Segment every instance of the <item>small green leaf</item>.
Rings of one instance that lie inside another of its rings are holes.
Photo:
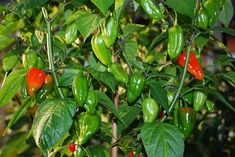
[[[165,123],[146,123],[142,126],[141,131],[141,138],[143,142],[144,147],[148,156],[151,157],[183,157],[184,147],[184,141],[181,133],[177,127],[176,126]]]
[[[20,88],[22,84],[22,80],[23,81],[27,71],[25,70],[16,70],[18,71],[13,71],[7,78],[5,82],[3,87],[0,90],[0,106],[2,106],[8,103],[16,94]]]
[[[201,51],[203,48],[207,43],[209,39],[209,36],[205,34],[201,35],[199,35],[195,40],[196,46],[197,44],[198,52],[202,52]]]
[[[227,27],[229,26],[231,20],[232,20],[234,10],[233,12],[233,5],[231,0],[225,0],[224,4],[219,16],[220,21]]]
[[[0,34],[0,44],[1,42],[0,46],[0,50],[1,50],[8,47],[9,46],[16,40],[12,37],[7,36],[3,35]]]
[[[226,73],[220,73],[219,76],[221,77],[229,83],[235,88],[235,72],[228,72]]]
[[[133,32],[137,32],[143,29],[144,28],[146,27],[144,25],[136,24],[127,24],[123,29],[123,36],[126,38],[129,34]]]
[[[231,28],[223,27],[216,27],[211,29],[214,31],[216,31],[223,32],[230,35],[235,36],[235,29]]]
[[[100,11],[105,15],[108,13],[109,9],[109,8],[114,2],[114,0],[91,0],[94,5],[98,8],[99,8]]]
[[[168,35],[167,32],[164,32],[160,34],[155,37],[152,41],[149,47],[148,48],[148,52],[149,54],[157,43],[158,45],[158,43],[166,38],[167,38]]]

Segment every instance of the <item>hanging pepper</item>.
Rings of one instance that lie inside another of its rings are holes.
[[[150,18],[155,19],[160,19],[162,18],[162,14],[160,9],[159,6],[158,6],[151,1],[153,0],[140,0],[140,4],[143,9],[147,14]]]
[[[207,99],[206,102],[206,106],[208,111],[211,112],[214,110],[215,103],[213,103],[215,102],[209,99]]]
[[[96,94],[93,90],[89,90],[88,93],[84,106],[84,107],[89,114],[95,114],[96,112],[96,107],[98,104],[98,99]]]
[[[203,8],[201,8],[198,13],[197,22],[197,26],[202,29],[204,29],[204,30],[208,28],[209,21],[208,16],[206,12]]]
[[[46,96],[52,91],[53,87],[53,81],[54,83],[53,78],[50,74],[47,74],[45,77],[45,81],[42,87],[36,94],[36,100],[39,104],[40,103],[44,100],[45,100]]]
[[[108,71],[113,74],[116,79],[117,80],[121,82],[126,84],[127,82],[128,84],[129,78],[127,72],[125,71],[119,63],[112,63],[110,67],[109,65]]]
[[[7,55],[3,57],[3,70],[6,72],[12,70],[18,62],[18,58],[16,54],[7,54]]]
[[[145,85],[146,80],[144,76],[139,74],[134,74],[130,79],[128,84],[127,97],[128,102],[131,103],[133,102],[139,97],[143,90]]]
[[[203,80],[204,76],[204,74],[198,61],[196,57],[192,51],[191,50],[188,64],[188,72],[195,76],[198,80]],[[186,51],[182,52],[180,56],[178,56],[178,64],[182,67],[184,67],[185,62],[186,58],[186,52],[184,52]]]
[[[74,23],[67,25],[67,27],[65,33],[65,40],[66,44],[71,44],[77,37],[77,31],[78,33],[77,28],[77,26],[75,22]]]
[[[101,34],[99,33],[95,35],[94,35],[91,40],[91,42],[92,48],[96,56],[99,60],[102,63],[107,66],[108,66],[112,63],[111,56],[111,51],[106,47],[108,46],[106,46]]]
[[[28,52],[27,52],[22,55],[22,59],[23,65],[25,69],[29,69],[33,67],[37,67],[38,61],[38,57],[35,52],[31,51],[30,51]]]
[[[118,35],[118,21],[113,18],[111,15],[110,17],[103,22],[101,26],[101,29],[102,37],[105,43],[108,48],[112,46],[116,40],[116,39]]]
[[[175,59],[178,55],[179,56],[184,47],[184,37],[182,28],[178,25],[176,25],[172,27],[168,30],[168,41],[167,50],[169,55],[171,59]]]
[[[83,74],[78,74],[80,75],[75,76],[72,83],[72,89],[73,95],[75,99],[79,106],[83,106],[86,100],[88,92],[88,82],[86,78]]]
[[[79,146],[77,146],[77,148],[75,152],[74,151],[74,156],[77,157],[84,157],[85,155],[85,151]]]
[[[96,115],[91,115],[87,113],[84,113],[84,112],[80,114],[78,119],[79,133],[78,144],[81,145],[85,143],[99,130],[100,122],[100,118]]]
[[[184,138],[186,138],[190,136],[192,131],[193,130],[196,119],[196,113],[192,108],[188,107],[181,107],[183,108],[179,108],[178,113],[178,124],[179,128],[184,136]]]
[[[149,122],[149,123],[154,121],[156,118],[159,112],[159,107],[157,103],[156,104],[155,100],[149,97],[149,98],[144,99],[141,105],[142,106],[143,118],[143,119],[145,123]]]
[[[194,91],[193,94],[193,106],[195,111],[199,111],[205,103],[207,98],[207,96],[204,92],[200,91]]]
[[[208,16],[209,21],[208,23],[209,27],[214,25],[218,19],[220,12],[220,8],[221,2],[219,2],[223,0],[206,0],[203,7],[205,10]]]
[[[34,96],[37,91],[42,87],[45,81],[45,75],[44,71],[41,70],[37,68],[30,68],[26,76],[26,81],[27,91],[28,95],[32,97],[33,96]]]

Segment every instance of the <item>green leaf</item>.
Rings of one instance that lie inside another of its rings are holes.
[[[166,110],[168,110],[169,109],[167,96],[166,91],[162,88],[160,83],[158,81],[154,80],[150,79],[152,80],[148,80],[147,83],[150,87],[150,93],[154,100]]]
[[[79,10],[71,15],[66,22],[68,24],[74,21],[76,21],[76,23],[77,27],[80,32],[84,37],[86,39],[99,25],[102,22],[103,18],[101,15],[97,14],[93,14],[92,12],[88,11],[83,11]]]
[[[76,112],[76,102],[71,99],[58,99],[54,98],[52,99],[48,99],[42,102],[37,110],[33,123],[33,136],[38,147],[45,152],[50,148],[52,148],[69,130],[73,122],[73,117]]]
[[[143,29],[144,28],[146,27],[144,25],[136,24],[127,24],[123,29],[123,35],[125,39],[129,34],[133,32],[137,32]]]
[[[86,147],[86,151],[88,151],[91,157],[110,157],[109,153],[106,148],[102,145],[100,144],[95,144],[97,145],[93,145]]]
[[[209,39],[209,36],[205,34],[201,35],[199,35],[195,40],[196,46],[197,44],[198,52],[202,52],[201,51],[203,48],[207,43]]]
[[[117,111],[117,109],[116,109],[114,104],[108,96],[104,93],[96,90],[97,91],[95,91],[98,98],[100,104],[101,104],[115,115],[118,120],[124,125],[126,126],[125,122],[123,120]]]
[[[187,16],[191,18],[195,17],[194,16],[195,0],[166,0],[166,4],[171,8],[177,11],[177,12]]]
[[[0,90],[0,107],[8,103],[16,94],[20,88],[22,84],[22,80],[23,81],[27,71],[25,70],[16,70],[18,71],[13,71],[7,78],[5,82],[3,87]]]
[[[0,46],[0,50],[1,50],[8,47],[9,46],[16,40],[12,37],[7,36],[3,35],[0,34],[0,44],[1,42]]]
[[[231,20],[232,20],[234,10],[233,12],[233,5],[231,0],[225,0],[224,4],[219,16],[220,21],[227,27],[229,26]]]
[[[98,8],[99,8],[100,11],[105,15],[108,13],[109,9],[109,8],[114,2],[114,0],[91,0],[94,5]]]
[[[216,65],[226,66],[230,66],[234,68],[234,66],[232,62],[235,62],[235,59],[226,55],[219,55],[221,56],[217,58],[212,62]]]
[[[233,36],[235,36],[235,29],[231,28],[223,27],[215,27],[210,30],[216,31],[223,32]]]
[[[221,77],[229,83],[235,88],[235,72],[228,72],[226,73],[220,73],[219,76]]]
[[[147,156],[152,157],[183,157],[184,147],[184,143],[182,135],[178,128],[176,126],[165,123],[146,123],[142,126],[141,131],[141,138],[143,142],[143,144],[147,154]]]
[[[72,83],[74,76],[78,74],[80,70],[79,69],[75,69],[71,68],[72,69],[66,68],[68,69],[64,69],[64,71],[63,75],[59,78],[59,82],[60,86],[71,86],[72,84]]]
[[[149,47],[148,48],[148,52],[149,54],[157,43],[158,45],[158,43],[166,38],[167,38],[168,35],[167,32],[165,32],[161,33],[161,34],[156,36],[152,41]]]
[[[119,19],[122,12],[125,6],[126,2],[126,0],[115,0],[115,6],[114,17],[118,20]]]

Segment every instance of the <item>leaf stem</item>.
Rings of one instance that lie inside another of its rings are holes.
[[[118,155],[118,146],[116,145],[118,137],[117,136],[117,122],[114,120],[113,119],[112,126],[112,143],[114,146],[112,148],[112,157],[117,157]],[[116,109],[118,109],[119,99],[119,97],[118,90],[114,97],[114,102]]]
[[[4,76],[4,79],[3,79],[1,87],[3,87],[5,83],[6,79],[8,75],[8,72],[6,72]]]

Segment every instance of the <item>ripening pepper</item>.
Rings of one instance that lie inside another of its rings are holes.
[[[91,115],[87,113],[84,113],[84,112],[80,114],[78,120],[79,131],[78,144],[81,145],[87,142],[99,129],[100,123],[100,119],[98,115]]]
[[[143,90],[145,85],[146,80],[144,76],[139,74],[134,74],[130,79],[128,83],[127,98],[128,102],[131,103],[133,102],[139,97]]]
[[[6,72],[12,70],[14,67],[18,62],[18,58],[16,54],[10,54],[3,57],[3,70]]]
[[[167,50],[169,55],[171,59],[175,59],[178,55],[179,56],[184,47],[184,36],[182,28],[178,25],[176,25],[172,27],[168,30],[168,41]]]
[[[91,42],[92,48],[96,56],[99,60],[102,63],[107,66],[108,66],[112,63],[111,56],[111,52],[106,45],[103,39],[101,34],[99,33],[95,35],[94,35],[91,40]]]
[[[156,104],[155,100],[149,97],[150,98],[145,98],[142,103],[141,106],[142,106],[143,118],[143,119],[145,123],[148,122],[153,122],[156,118],[158,115],[159,111],[159,107],[157,103]]]
[[[213,103],[215,102],[209,99],[207,99],[206,102],[206,106],[208,111],[211,112],[214,110],[215,103]]]
[[[220,4],[222,0],[205,0],[205,3],[202,5],[204,5],[203,7],[205,10],[208,16],[209,21],[208,22],[209,27],[214,25],[218,19],[220,12],[220,5],[222,4]]]
[[[111,16],[105,20],[102,24],[101,27],[101,31],[102,37],[105,43],[108,48],[112,46],[116,40],[116,39],[118,35],[118,21],[116,20]]]
[[[78,74],[78,75],[74,77],[72,84],[72,89],[73,95],[75,99],[79,106],[83,106],[86,100],[88,92],[88,82],[86,77],[82,74]]]
[[[22,55],[22,59],[23,65],[25,69],[29,69],[33,67],[37,67],[38,61],[38,57],[35,52],[31,51],[27,52],[26,52]]]
[[[112,63],[110,67],[109,65],[108,71],[113,74],[116,79],[117,80],[121,82],[126,84],[127,82],[128,84],[129,78],[127,72],[125,71],[119,63]]]
[[[84,106],[85,110],[86,108],[87,113],[91,114],[95,114],[96,112],[96,108],[98,104],[98,98],[96,94],[93,90],[89,90],[88,93]]]
[[[52,91],[54,83],[53,85],[54,80],[53,82],[53,77],[49,74],[48,73],[45,77],[45,81],[42,87],[36,94],[36,100],[39,104],[40,103],[44,100],[45,100],[46,96]]]
[[[208,16],[205,10],[201,8],[198,13],[197,22],[197,26],[202,29],[204,29],[204,30],[208,28],[209,21]]]
[[[155,19],[160,19],[162,18],[162,14],[160,9],[158,5],[154,4],[152,0],[140,0],[140,4],[143,9],[147,14],[150,18]]]
[[[77,26],[75,22],[74,23],[67,25],[67,27],[65,33],[65,40],[66,44],[71,44],[77,37],[77,31],[78,33],[77,28]]]
[[[35,95],[38,90],[42,87],[45,81],[45,74],[43,70],[36,68],[30,68],[26,76],[26,83],[27,91],[28,95],[32,97],[33,96]]]
[[[178,109],[178,126],[182,133],[185,139],[186,138],[190,136],[195,124],[196,118],[196,113],[192,108],[188,107],[182,107]]]
[[[198,61],[196,57],[192,51],[190,53],[188,65],[188,72],[195,76],[198,80],[203,80],[204,78],[204,74]],[[178,64],[182,67],[184,67],[185,62],[186,58],[186,53],[184,50],[179,57],[178,55]]]
[[[194,91],[193,94],[193,106],[195,111],[199,111],[205,103],[207,99],[207,96],[204,92],[200,91]]]

